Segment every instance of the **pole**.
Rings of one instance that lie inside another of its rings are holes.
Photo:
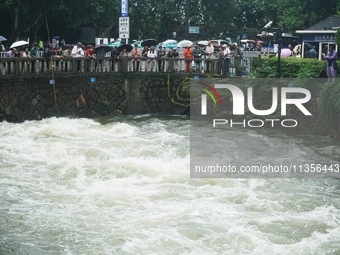
[[[280,78],[281,76],[281,53],[282,41],[281,28],[279,27],[277,31],[278,35],[278,55],[277,72],[277,77]]]
[[[47,42],[48,44],[48,48],[50,45],[50,36],[48,22],[46,15],[45,17],[46,25],[48,38]]]
[[[189,39],[189,22],[190,22],[189,18],[190,4],[190,0],[186,0],[185,16],[186,26],[186,39]]]
[[[54,72],[54,68],[53,57],[51,54],[50,58],[51,64],[52,74],[53,88],[54,100],[55,106],[57,105],[56,90],[55,85]]]

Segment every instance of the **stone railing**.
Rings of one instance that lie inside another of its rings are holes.
[[[157,58],[153,59],[147,58],[139,58],[125,57],[117,59],[110,57],[106,57],[99,59],[94,59],[86,57],[82,58],[63,57],[59,58],[54,57],[50,59],[40,57],[38,58],[16,58],[0,58],[0,76],[10,75],[27,74],[36,75],[42,73],[60,72],[67,73],[82,73],[105,72],[185,72],[186,61],[191,61],[192,71],[194,73],[202,73],[221,74],[221,59],[206,59],[202,58],[196,59],[174,58]],[[243,57],[242,62],[243,70],[246,75],[250,73],[251,61],[257,58],[249,55],[249,57]],[[229,71],[231,76],[235,75],[234,59],[231,57],[230,67]]]

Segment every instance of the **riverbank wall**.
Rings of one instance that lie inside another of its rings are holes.
[[[83,73],[62,75],[57,73],[53,78],[48,74],[12,76],[8,76],[0,78],[0,121],[21,122],[27,120],[38,120],[54,116],[61,117],[75,117],[94,118],[124,114],[185,114],[187,107],[184,105],[174,104],[172,99],[178,92],[178,85],[187,76],[184,74],[173,74],[170,76],[164,73],[97,73],[92,75]],[[182,95],[185,97],[189,100],[189,95]]]
[[[40,120],[44,118],[53,117],[96,118],[109,116],[133,114],[189,114],[190,93],[188,86],[184,89],[184,82],[187,86],[192,78],[185,73],[155,73],[145,72],[104,73],[80,73],[70,74],[56,73],[52,79],[51,74],[28,75],[0,76],[0,121],[17,122],[22,122],[26,120]],[[319,101],[323,85],[317,84],[308,88],[312,95],[308,108],[312,112],[313,118],[306,118],[298,111],[295,115],[304,130],[310,129],[312,123],[320,113]],[[334,126],[330,127],[323,133],[327,133],[340,138],[339,122]]]

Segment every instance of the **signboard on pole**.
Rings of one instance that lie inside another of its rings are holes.
[[[121,0],[121,17],[127,17],[128,15],[128,0]]]
[[[130,38],[129,37],[129,17],[119,17],[119,38],[126,39]]]
[[[199,27],[197,26],[189,26],[189,33],[198,34],[199,34]]]

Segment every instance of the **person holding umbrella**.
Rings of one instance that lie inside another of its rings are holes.
[[[116,69],[116,64],[118,63],[119,55],[120,55],[119,53],[118,46],[114,46],[114,47],[111,52],[111,57],[113,58],[112,67],[112,71],[115,71]],[[119,69],[118,65],[117,68],[118,69]]]
[[[14,47],[12,48],[7,52],[5,56],[8,58],[20,57],[20,52],[19,54],[18,50]]]
[[[149,52],[148,50],[147,57],[151,60],[149,60],[150,62],[149,71],[155,71],[156,65],[155,66],[157,55],[157,51],[156,51],[154,46],[151,46]]]
[[[99,49],[95,51],[95,55],[97,60],[98,60],[98,66],[96,67],[96,71],[97,71],[101,72],[103,67],[103,60],[105,55],[105,51],[104,48],[99,48]],[[98,67],[98,71],[97,69]]]
[[[129,52],[131,52],[133,48],[130,44],[123,44],[118,47],[118,51],[120,52],[121,66],[121,70],[124,72],[128,71],[130,64],[130,62],[128,58],[129,56]]]
[[[142,57],[147,58],[149,49],[148,50],[148,46],[144,46],[144,48],[142,52]],[[144,71],[147,71],[147,62],[144,60],[143,59],[143,64],[142,69],[143,67]]]

